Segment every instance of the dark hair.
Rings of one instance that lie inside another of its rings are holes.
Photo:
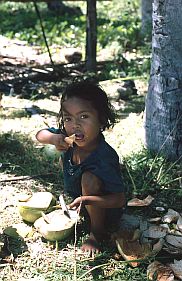
[[[68,99],[73,97],[77,97],[91,102],[94,108],[98,113],[98,114],[100,121],[103,125],[103,130],[112,126],[113,126],[116,121],[115,118],[115,114],[112,106],[109,101],[106,93],[105,92],[97,83],[86,80],[84,80],[80,82],[74,82],[68,85],[62,95],[61,100],[61,104],[60,111],[58,117],[58,121],[60,125],[61,129],[64,129],[62,117],[62,106],[64,101]]]

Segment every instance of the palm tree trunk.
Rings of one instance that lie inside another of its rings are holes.
[[[153,9],[153,29],[152,52],[152,61],[149,85],[148,94],[146,100],[145,115],[146,147],[158,153],[162,152],[167,158],[178,159],[182,156],[182,0],[154,0]]]

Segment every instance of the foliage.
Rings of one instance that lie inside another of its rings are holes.
[[[128,187],[128,191],[129,197],[135,195],[143,198],[150,194],[155,198],[155,206],[159,206],[169,208],[174,208],[174,205],[176,210],[181,210],[181,197],[182,193],[181,186],[181,173],[182,163],[179,161],[175,162],[171,162],[161,155],[155,155],[143,148],[141,151],[132,154],[125,157],[123,163],[123,171],[125,175],[125,180]]]
[[[117,77],[136,76],[145,76],[149,75],[150,63],[150,57],[144,56],[150,54],[151,50],[147,41],[142,38],[140,31],[141,20],[140,17],[140,0],[126,2],[113,0],[113,1],[97,2],[97,30],[98,42],[97,47],[98,53],[105,48],[111,54],[113,62],[108,62],[105,69],[99,76],[100,80],[112,79]],[[66,14],[60,15],[48,10],[46,3],[38,3],[39,10],[41,15],[46,36],[49,46],[57,46],[62,48],[67,47],[80,47],[84,55],[85,50],[86,32],[86,4],[83,2],[78,2],[74,3],[66,3],[66,5],[78,6],[82,11],[82,15],[70,15]],[[29,44],[42,46],[42,49],[45,50],[45,43],[43,37],[39,20],[34,8],[33,3],[24,3],[0,2],[0,19],[1,23],[0,28],[0,33],[11,38],[16,38],[28,42]],[[127,59],[123,65],[123,59],[126,52],[133,52],[133,49],[138,55],[138,50],[142,48],[144,54],[139,53],[139,60],[137,56],[133,59]]]

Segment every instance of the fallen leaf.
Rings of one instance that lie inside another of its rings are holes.
[[[128,201],[127,205],[130,206],[139,206],[137,207],[141,206],[139,207],[145,206],[149,206],[154,199],[151,195],[149,195],[144,199],[143,200],[136,198],[132,199]]]
[[[178,219],[180,215],[179,214],[179,213],[172,209],[168,209],[168,211],[166,215],[164,216],[162,220],[163,220],[163,222],[167,223],[176,222]]]
[[[166,236],[167,234],[167,229],[164,227],[160,225],[159,226],[157,225],[154,225],[150,226],[147,230],[143,231],[143,236],[146,237],[154,239],[158,238],[162,238]]]
[[[174,275],[172,269],[169,267],[164,265],[157,261],[154,261],[148,266],[147,271],[147,275],[149,280],[164,281],[174,281]]]
[[[152,222],[156,223],[154,222],[160,222],[161,221],[161,217],[155,217],[154,218],[150,218],[149,217],[148,222],[154,223]]]
[[[182,249],[182,236],[168,235],[167,235],[165,239],[166,239],[166,242],[173,246],[177,248]]]
[[[170,263],[169,265],[173,271],[175,276],[181,280],[182,280],[182,260],[177,261],[179,260],[174,260],[174,263]]]
[[[176,246],[171,245],[168,243],[164,243],[163,250],[164,250],[170,254],[171,255],[176,255],[174,256],[179,255],[181,256],[182,254],[182,249],[178,248],[174,247]]]
[[[182,217],[180,215],[177,221],[177,227],[180,232],[182,232]]]

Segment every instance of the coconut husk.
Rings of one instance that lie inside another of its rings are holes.
[[[117,238],[115,241],[119,252],[126,261],[130,261],[131,266],[133,267],[137,267],[140,263],[140,259],[144,259],[150,255],[151,253],[151,246],[149,243],[141,244],[140,243],[138,240],[132,241],[128,241],[121,238]]]
[[[50,241],[58,241],[66,239],[72,232],[74,229],[74,225],[78,217],[79,216],[74,214],[72,219],[70,219],[64,214],[63,210],[56,210],[46,215],[46,220],[44,216],[35,221],[34,226],[39,233],[46,239]]]
[[[35,193],[30,197],[31,196],[27,196],[27,198],[24,196],[19,199],[18,205],[18,209],[21,216],[25,221],[33,223],[36,220],[42,216],[42,212],[48,212],[52,210],[52,205],[53,207],[56,203],[56,200],[53,195],[49,192],[38,192],[36,193]]]
[[[152,202],[154,199],[151,195],[149,195],[144,199],[143,200],[136,198],[134,198],[128,201],[127,205],[129,206],[140,207],[149,206]]]
[[[143,236],[149,238],[153,239],[157,239],[165,237],[167,234],[168,229],[164,227],[161,225],[153,225],[151,226],[147,229],[148,230],[143,231]]]
[[[181,233],[182,231],[182,218],[180,215],[177,221],[177,228]]]
[[[163,220],[163,222],[167,223],[176,222],[178,219],[180,215],[179,214],[179,213],[172,209],[168,209],[168,211],[166,215],[164,216],[162,220]]]
[[[149,280],[164,281],[174,281],[174,276],[173,272],[171,268],[157,261],[154,261],[148,266],[147,271],[147,276]]]
[[[173,270],[175,276],[181,280],[182,280],[182,260],[174,260],[174,263],[170,263],[169,265],[172,270]]]
[[[166,242],[174,247],[175,247],[182,250],[182,236],[168,235],[167,235],[165,239],[166,239]]]

